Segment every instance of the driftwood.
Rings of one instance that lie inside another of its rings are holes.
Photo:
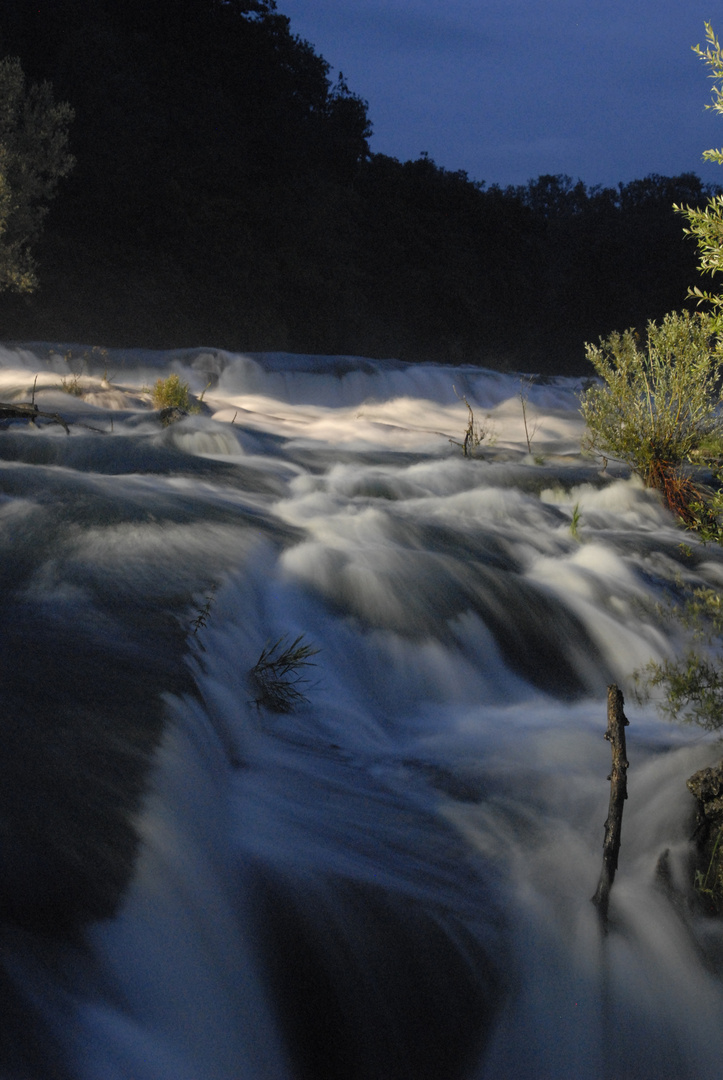
[[[592,902],[597,906],[603,931],[607,932],[609,898],[618,864],[624,803],[627,797],[627,773],[628,763],[626,753],[625,728],[629,723],[623,711],[624,699],[622,693],[615,684],[608,686],[606,740],[610,741],[612,750],[612,771],[608,778],[611,783],[610,798],[603,845],[603,860],[600,878]]]
[[[47,419],[62,426],[68,435],[70,433],[68,425],[57,413],[50,413],[39,410],[34,403],[23,403],[13,404],[0,402],[0,422],[4,420],[26,420],[32,423],[38,418],[42,418]]]

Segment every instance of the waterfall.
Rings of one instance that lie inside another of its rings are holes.
[[[709,736],[668,724],[629,696],[634,669],[676,653],[678,634],[650,606],[680,585],[721,585],[723,554],[683,534],[656,497],[623,469],[580,456],[579,382],[561,378],[524,384],[533,445],[528,453],[517,374],[346,357],[234,354],[204,348],[167,353],[34,345],[0,348],[0,400],[30,401],[68,423],[5,421],[0,429],[1,668],[3,723],[0,907],[3,943],[0,1075],[6,1080],[302,1080],[718,1080],[723,1053],[720,925],[689,905],[694,804],[684,780],[721,753]],[[614,680],[627,695],[629,792],[607,936],[602,936],[593,904],[608,798],[605,690]],[[250,673],[263,652],[299,639],[316,649],[288,713],[264,706]],[[199,411],[163,428],[147,388],[174,371],[201,401]],[[467,420],[466,398],[489,433],[477,459],[465,459],[459,446]],[[79,379],[82,397],[62,392],[69,365]]]

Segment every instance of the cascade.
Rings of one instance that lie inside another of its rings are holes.
[[[650,610],[680,582],[721,585],[723,555],[682,535],[658,499],[624,471],[580,456],[579,383],[561,377],[527,386],[534,454],[527,453],[518,376],[472,368],[196,349],[178,352],[52,350],[34,344],[0,349],[0,401],[35,401],[68,423],[8,421],[0,425],[0,677],[4,743],[0,779],[0,923],[3,940],[0,1075],[8,1080],[521,1080],[718,1080],[723,1052],[722,928],[684,903],[689,890],[693,803],[684,780],[721,754],[709,737],[661,722],[653,707],[626,701],[629,798],[605,938],[590,900],[598,879],[607,802],[606,686],[616,681],[627,694],[635,668],[675,653],[679,637]],[[317,649],[291,712],[265,707],[249,674],[264,649],[299,638]],[[163,428],[146,388],[173,370],[202,401],[199,411]],[[489,433],[478,458],[465,460],[458,445],[468,419],[464,395]],[[81,397],[62,392],[69,351],[82,364]]]

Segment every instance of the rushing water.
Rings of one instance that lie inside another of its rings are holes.
[[[0,541],[3,752],[1,781],[2,1075],[10,1080],[370,1080],[720,1080],[723,1056],[723,935],[687,905],[693,806],[684,779],[719,755],[708,739],[670,727],[628,700],[629,794],[608,936],[602,938],[593,905],[608,798],[605,687],[613,680],[627,691],[633,669],[676,649],[675,631],[658,623],[644,605],[684,582],[722,582],[723,561],[712,548],[682,549],[680,532],[656,498],[623,472],[581,458],[576,383],[563,379],[528,387],[528,454],[517,377],[483,371],[333,358],[186,353],[55,352],[31,346],[0,350],[0,401],[31,400],[69,424],[10,422],[0,428]],[[265,646],[301,636],[318,650],[299,708],[283,714],[257,705],[249,673]],[[203,396],[203,410],[163,429],[142,388],[174,370]],[[459,448],[467,420],[465,394],[490,434],[482,459],[465,460]],[[58,389],[69,363],[81,377],[82,399]]]

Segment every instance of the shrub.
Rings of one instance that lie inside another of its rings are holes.
[[[710,317],[683,312],[667,314],[660,325],[649,321],[644,349],[633,329],[611,335],[597,346],[587,344],[586,353],[602,382],[589,388],[582,397],[581,410],[588,427],[582,447],[603,456],[623,461],[650,487],[660,490],[667,504],[685,517],[689,505],[699,492],[680,469],[687,462],[704,463],[713,447],[723,438],[723,418],[719,412],[722,357],[715,355]]]
[[[182,382],[177,374],[173,374],[164,379],[158,379],[152,391],[152,400],[155,407],[159,409],[166,408],[179,408],[189,412],[193,410],[193,400],[189,392],[189,387],[187,383]]]

